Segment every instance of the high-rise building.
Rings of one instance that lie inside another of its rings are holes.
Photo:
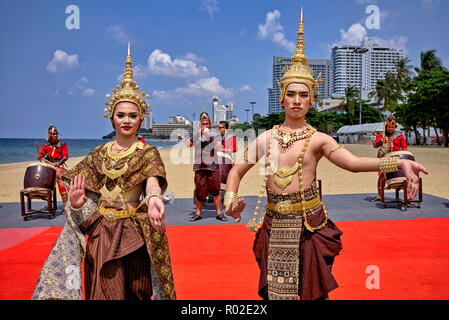
[[[234,107],[233,103],[229,103],[226,105],[222,105],[221,102],[218,97],[214,96],[212,98],[212,109],[211,120],[212,124],[217,124],[221,121],[230,121],[234,117],[233,115]]]
[[[141,128],[146,129],[152,129],[153,120],[152,115],[152,111],[149,111],[149,117],[145,116],[143,122],[141,126]]]
[[[378,80],[384,79],[387,72],[396,72],[395,66],[398,61],[405,56],[404,51],[398,49],[380,46],[376,45],[371,39],[366,38],[360,46],[344,45],[333,45],[331,51],[331,97],[344,97],[346,88],[350,86],[354,86],[359,90],[361,85],[362,99],[368,99],[369,92],[374,91]],[[357,53],[361,49],[365,49],[366,53]]]
[[[273,59],[272,86],[272,88],[268,88],[268,113],[278,113],[282,110],[279,101],[280,91],[280,80],[284,74],[282,71],[285,67],[291,64],[291,57],[286,57],[274,56]],[[313,69],[314,73],[314,78],[317,78],[321,72],[321,78],[323,81],[319,83],[319,91],[318,89],[320,99],[325,99],[329,98],[330,94],[330,61],[323,59],[313,60],[308,60],[308,65]]]

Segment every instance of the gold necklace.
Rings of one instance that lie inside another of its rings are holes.
[[[128,156],[133,153],[136,149],[136,148],[143,149],[143,142],[139,141],[134,142],[128,149],[123,152],[117,153],[113,153],[112,150],[112,146],[114,143],[114,141],[112,141],[107,144],[107,156],[113,160],[116,161]]]
[[[299,130],[293,132],[289,132],[283,131],[279,129],[279,126],[275,127],[277,142],[278,140],[278,147],[281,153],[285,153],[292,148],[295,142],[305,139],[311,136],[311,131],[312,127],[308,124],[305,129]]]
[[[299,166],[299,162],[295,162],[295,164],[290,168],[277,168],[275,165],[273,159],[272,161],[271,159],[270,164],[271,169],[274,174],[273,178],[276,185],[282,190],[283,190],[291,183],[292,179],[292,175],[298,170]]]

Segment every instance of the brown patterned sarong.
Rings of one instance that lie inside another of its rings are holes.
[[[149,269],[150,263],[149,254],[141,250],[144,245],[144,241],[141,235],[130,219],[121,219],[114,221],[108,221],[97,213],[79,227],[88,237],[86,255],[84,263],[85,279],[85,296],[86,300],[120,300],[143,299],[150,299],[152,294],[151,282]]]
[[[341,232],[329,219],[322,229],[317,230],[312,233],[303,226],[303,218],[299,213],[295,215],[281,215],[268,209],[263,224],[256,234],[253,249],[255,256],[260,268],[259,295],[265,299],[297,299],[298,295],[303,299],[316,299],[324,296],[332,290],[339,287],[331,273],[331,268],[335,257],[342,248],[340,238]],[[302,200],[299,192],[282,195],[278,195],[267,189],[267,202],[275,203],[287,200],[296,203]],[[319,225],[325,220],[325,213],[322,205],[318,208],[307,210],[307,221],[313,228]],[[312,199],[317,196],[317,188],[313,183],[305,192],[306,201]]]
[[[213,196],[217,196],[220,191],[220,174],[218,170],[213,171],[211,170],[197,170],[194,175],[195,193],[195,197],[200,201],[205,201],[209,193]]]
[[[146,213],[138,213],[134,219],[142,227],[138,228],[130,218],[121,219],[110,221],[98,214],[94,215],[79,227],[88,237],[84,267],[85,273],[85,300],[150,300],[153,293],[152,288],[152,267],[157,271],[165,297],[175,299],[173,279],[166,235],[154,232],[146,219]]]

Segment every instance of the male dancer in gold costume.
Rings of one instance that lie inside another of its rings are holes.
[[[63,177],[69,186],[69,200],[65,208],[67,222],[53,248],[43,267],[33,294],[33,299],[81,299],[80,270],[81,259],[84,259],[85,290],[85,299],[116,300],[148,300],[153,296],[158,299],[176,299],[165,225],[165,210],[161,195],[167,188],[166,174],[164,165],[156,148],[139,140],[136,135],[149,107],[145,101],[148,95],[141,91],[134,81],[129,45],[123,81],[113,92],[113,96],[105,96],[110,100],[106,103],[109,107],[105,109],[116,132],[115,140],[95,148],[77,165]],[[86,234],[88,236],[87,247],[85,241]]]
[[[284,75],[281,79],[282,86],[279,100],[285,112],[285,121],[280,125],[259,135],[245,153],[243,162],[234,166],[228,177],[225,198],[226,214],[238,220],[245,206],[245,200],[237,196],[240,181],[249,169],[259,160],[266,157],[264,185],[259,196],[254,216],[247,225],[250,230],[257,231],[253,249],[260,268],[259,295],[265,299],[296,300],[299,294],[301,299],[326,299],[330,291],[339,286],[330,272],[335,257],[342,248],[340,237],[342,233],[328,218],[327,209],[321,201],[315,179],[318,162],[324,156],[337,166],[352,172],[361,172],[376,171],[388,172],[402,169],[407,177],[409,197],[414,198],[418,189],[418,175],[420,171],[427,174],[427,170],[418,163],[405,160],[368,158],[357,157],[339,145],[332,137],[318,131],[306,123],[305,115],[313,103],[314,92],[317,88],[317,82],[313,77],[313,71],[307,64],[305,53],[302,9],[295,55],[292,58],[291,66],[286,67]],[[256,221],[265,187],[267,194],[267,205],[260,220]]]

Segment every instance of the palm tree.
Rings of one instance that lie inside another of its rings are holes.
[[[355,109],[358,103],[359,91],[355,86],[349,85],[351,86],[346,87],[345,90],[345,101],[340,104],[341,107],[347,112],[348,112],[350,119],[352,125],[353,123],[352,117],[355,113]]]
[[[400,86],[398,85],[398,81],[396,75],[391,72],[387,72],[384,80],[378,80],[376,86],[375,91],[371,92],[369,95],[370,98],[374,98],[378,106],[379,105],[383,104],[383,109],[391,112],[394,107],[397,103],[398,100],[402,98]],[[383,117],[380,118],[383,120]]]
[[[425,51],[426,52],[421,52],[420,57],[420,68],[416,67],[415,66],[415,71],[418,73],[429,73],[435,70],[439,70],[444,69],[441,59],[436,56],[436,51],[434,48],[433,50]]]
[[[411,71],[412,66],[410,64],[409,66],[410,59],[406,57],[407,58],[402,58],[397,62],[395,66],[396,72],[396,79],[399,85],[401,85],[408,82],[412,79],[413,71]]]

